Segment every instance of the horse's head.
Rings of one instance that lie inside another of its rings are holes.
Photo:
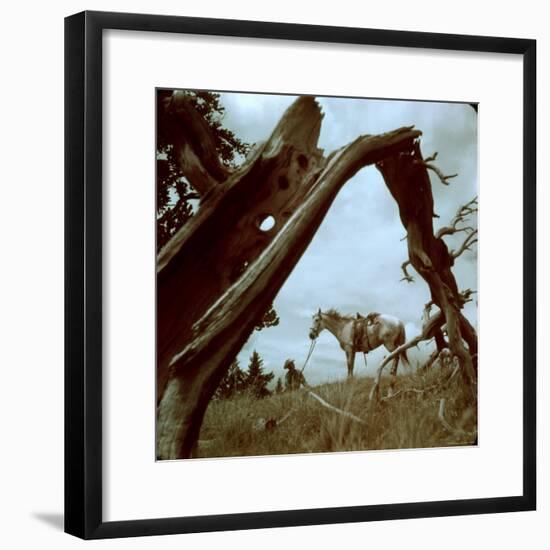
[[[313,323],[310,329],[309,334],[310,339],[313,340],[317,338],[324,327],[321,309],[319,308],[318,312],[313,315]]]

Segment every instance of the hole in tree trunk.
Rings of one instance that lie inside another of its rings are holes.
[[[285,190],[289,188],[289,182],[288,178],[284,175],[280,175],[278,179],[278,183],[280,188]]]
[[[270,231],[270,230],[274,228],[276,222],[275,218],[271,215],[264,215],[259,217],[258,222],[257,224],[259,229],[264,232]]]
[[[301,154],[297,157],[298,163],[303,170],[306,170],[308,166],[308,160],[306,156],[302,154]]]

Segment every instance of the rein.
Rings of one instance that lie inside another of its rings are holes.
[[[315,338],[316,339],[312,339],[309,351],[305,361],[302,368],[301,367],[300,373],[304,373],[303,372],[313,352],[316,342],[317,339]]]

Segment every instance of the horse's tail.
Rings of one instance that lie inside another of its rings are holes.
[[[409,359],[408,360],[407,350],[403,350],[399,355],[403,363],[407,368],[411,368],[411,365]],[[404,325],[402,325],[401,328],[400,341],[399,345],[403,345],[406,341],[406,335]]]

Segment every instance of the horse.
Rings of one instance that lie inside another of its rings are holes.
[[[361,352],[365,354],[383,344],[390,353],[405,342],[406,338],[404,325],[402,321],[392,315],[376,313],[372,313],[365,317],[357,313],[357,317],[343,315],[335,309],[330,309],[323,313],[320,308],[313,316],[313,324],[309,333],[310,340],[315,340],[324,328],[333,334],[346,354],[348,374],[348,378],[353,377],[353,372],[356,352]],[[398,367],[399,357],[407,367],[411,367],[405,350],[393,359],[391,375],[395,376]]]

